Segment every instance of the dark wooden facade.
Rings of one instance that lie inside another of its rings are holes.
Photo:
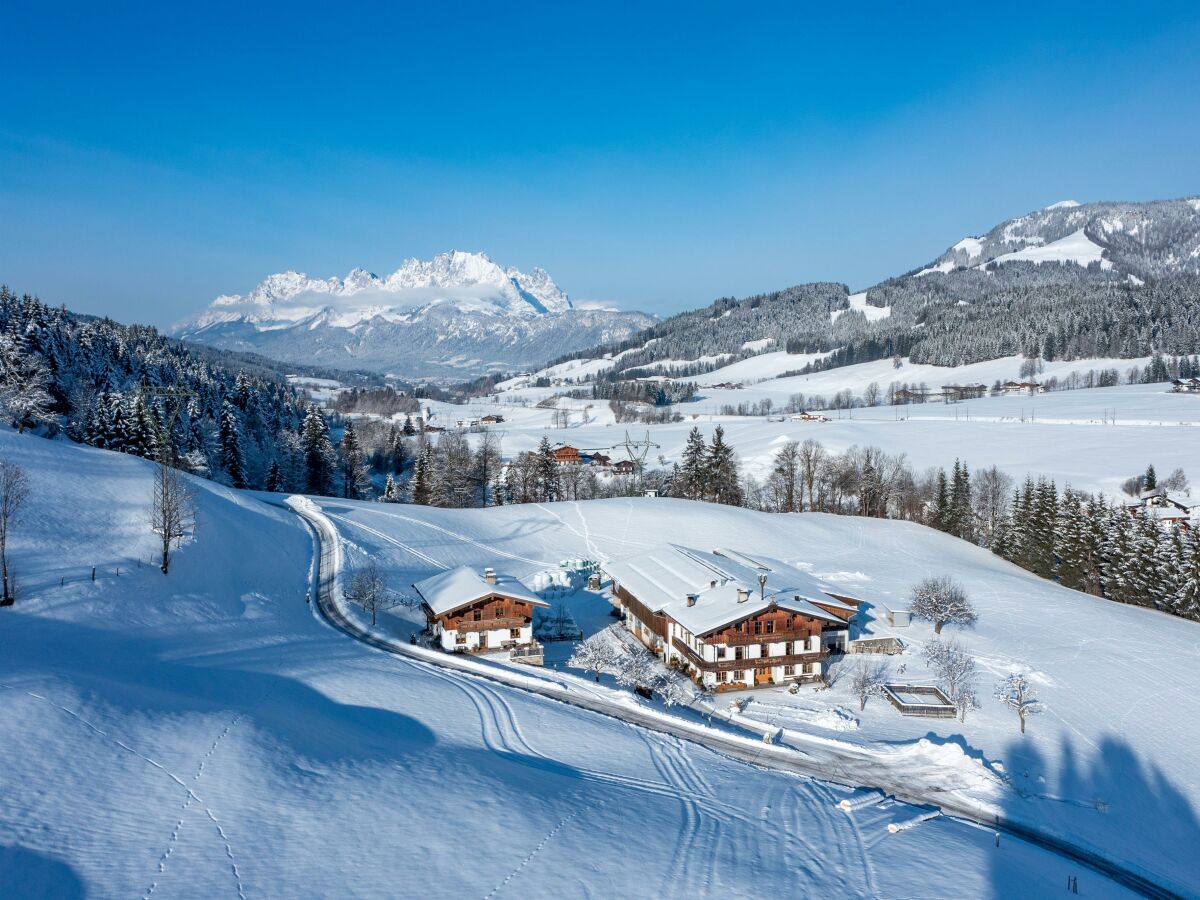
[[[518,628],[532,624],[533,606],[529,602],[516,599],[499,594],[493,594],[469,605],[433,618],[444,630],[463,631],[481,631],[508,628]]]

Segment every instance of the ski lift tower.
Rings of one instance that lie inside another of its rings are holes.
[[[651,449],[661,449],[659,445],[651,440],[648,429],[644,440],[632,440],[627,430],[624,442],[615,445],[614,449],[619,448],[625,448],[629,461],[633,463],[637,487],[639,491],[642,489],[645,461]]]

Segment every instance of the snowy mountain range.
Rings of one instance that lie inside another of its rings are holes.
[[[245,295],[220,295],[205,311],[174,326],[172,335],[225,349],[255,351],[284,361],[380,371],[414,377],[465,377],[499,369],[528,368],[563,350],[623,339],[655,321],[652,316],[636,312],[575,307],[546,271],[536,267],[528,273],[496,264],[484,254],[452,251],[427,260],[408,259],[386,278],[356,268],[344,278],[316,278],[292,271],[271,275]]]

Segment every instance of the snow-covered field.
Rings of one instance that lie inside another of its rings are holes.
[[[34,486],[27,517],[10,544],[21,595],[16,607],[0,610],[0,720],[0,893],[14,897],[523,896],[1030,896],[1060,889],[1072,873],[1090,897],[1121,893],[1088,870],[1006,836],[998,849],[991,831],[941,818],[892,836],[884,826],[915,811],[895,804],[847,816],[833,807],[849,791],[740,764],[717,754],[604,717],[373,651],[318,622],[305,600],[312,544],[293,514],[247,495],[199,482],[201,526],[166,578],[149,564],[155,542],[145,523],[152,467],[132,457],[2,431],[0,453],[27,469]],[[1117,742],[1139,758],[1153,742],[1163,760],[1141,759],[1139,770],[1106,771],[1097,717],[1076,712],[1098,694],[1093,685],[1078,703],[1047,687],[1048,700],[1080,734],[1072,766],[1053,752],[1045,762],[996,749],[1034,780],[1041,771],[1066,798],[1104,796],[1109,822],[1135,828],[1153,810],[1157,826],[1173,825],[1195,797],[1194,781],[1179,788],[1180,772],[1195,772],[1194,747],[1179,740],[1194,720],[1194,667],[1179,673],[1178,646],[1196,644],[1186,625],[1119,610],[1090,631],[1102,652],[1128,645],[1117,670],[1141,702],[1130,710],[1110,690],[1103,709],[1122,713]],[[374,532],[348,525],[346,534],[364,551],[377,553],[397,582],[453,562],[494,560],[523,573],[568,553],[602,555],[634,548],[649,535],[640,503],[456,513],[402,510],[412,521],[379,515],[373,505],[327,502],[326,511],[370,522]],[[826,519],[787,520],[674,505],[662,507],[657,523],[703,543],[734,528],[743,542],[785,542],[793,559],[816,553]],[[1013,650],[1036,655],[1040,670],[1083,691],[1037,641],[1064,643],[1063,665],[1088,647],[1049,630]],[[1000,579],[988,629],[1000,630],[1015,585],[1036,595],[1028,578],[973,556],[979,572]],[[936,541],[920,551],[913,529],[896,526],[889,550],[921,566],[947,550]],[[1157,854],[1138,840],[1119,850],[1157,867],[1173,835],[1167,827]],[[832,531],[842,541],[839,569],[875,573]],[[1195,890],[1181,855],[1161,870]],[[1148,777],[1150,791],[1135,805],[1113,785],[1133,787]],[[1046,716],[1045,736],[1062,733],[1056,719]],[[874,589],[893,590],[888,579],[872,574]],[[1073,615],[1080,601],[1051,597]],[[1067,770],[1081,781],[1056,786]]]
[[[610,450],[616,460],[625,458],[625,451],[617,447],[628,433],[640,439],[648,432],[655,444],[647,465],[678,462],[689,430],[698,426],[707,439],[718,424],[722,425],[746,472],[761,479],[770,473],[773,456],[785,441],[814,438],[835,452],[854,446],[878,446],[891,453],[905,453],[914,467],[949,466],[958,457],[977,469],[995,464],[1020,480],[1028,474],[1047,476],[1081,490],[1119,494],[1121,482],[1153,463],[1161,473],[1180,467],[1197,476],[1196,448],[1200,443],[1200,397],[1170,393],[1166,385],[1153,384],[1054,392],[1033,396],[990,397],[954,404],[936,403],[826,411],[829,422],[770,421],[764,416],[721,416],[716,399],[725,394],[751,395],[756,388],[723,392],[677,408],[686,415],[682,422],[653,425],[616,425],[606,402],[560,399],[558,407],[571,410],[569,427],[551,430],[553,410],[476,400],[468,406],[432,404],[444,423],[499,410],[507,420],[497,428],[505,456],[535,448],[543,436],[585,449]]]

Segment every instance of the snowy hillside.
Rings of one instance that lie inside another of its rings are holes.
[[[452,251],[426,261],[411,259],[385,278],[357,268],[343,278],[320,279],[292,271],[269,276],[246,295],[223,295],[198,315],[177,324],[171,332],[179,337],[228,349],[253,350],[283,360],[399,373],[407,377],[456,375],[463,378],[497,368],[523,368],[562,349],[621,339],[654,321],[649,316],[606,309],[576,309],[548,273],[537,267],[527,274],[513,267],[503,268],[483,254]]]
[[[866,600],[871,606],[861,619],[872,637],[898,636],[911,649],[891,661],[919,683],[929,678],[919,649],[934,636],[927,623],[892,629],[883,620],[883,608],[904,609],[912,583],[926,574],[951,574],[965,585],[980,611],[977,629],[956,632],[984,669],[982,707],[961,722],[903,718],[883,701],[871,700],[862,712],[844,681],[827,692],[804,687],[795,696],[780,687],[753,691],[744,716],[787,730],[786,742],[816,759],[861,750],[877,754],[878,766],[887,767],[890,753],[901,751],[903,771],[914,785],[932,779],[981,803],[999,803],[1006,812],[1078,839],[1193,891],[1200,890],[1191,862],[1174,851],[1198,826],[1200,791],[1193,772],[1200,761],[1193,726],[1200,713],[1200,625],[1078,594],[1033,577],[968,544],[911,524],[813,514],[774,516],[682,501],[641,499],[460,511],[319,500],[344,540],[345,565],[351,569],[375,558],[402,584],[452,566],[494,564],[533,583],[562,559],[617,560],[662,544],[666,536],[700,548],[731,546],[782,559],[809,571],[832,590]],[[991,682],[1012,671],[1030,672],[1047,709],[1021,738],[1012,712],[990,698]],[[605,601],[587,591],[548,593],[552,601],[566,603],[586,631],[610,623]],[[412,626],[404,617],[392,616],[382,628],[403,637]],[[994,794],[992,775],[1007,787]],[[928,888],[917,894],[940,896],[940,889]]]
[[[333,896],[522,897],[605,896],[688,895],[1028,896],[1059,888],[1074,873],[1089,896],[1122,896],[1121,891],[1089,871],[1006,835],[998,849],[991,831],[941,818],[892,836],[884,826],[918,811],[890,803],[849,816],[833,806],[848,790],[739,764],[709,750],[483,681],[388,657],[320,624],[305,601],[312,544],[293,514],[248,496],[200,481],[200,528],[166,577],[146,563],[154,546],[144,522],[152,466],[133,457],[2,431],[0,454],[26,468],[33,486],[29,515],[9,543],[21,593],[16,607],[0,610],[0,729],[7,750],[0,780],[0,885],[13,897]],[[613,503],[586,521],[571,507],[450,515],[423,509],[413,516],[454,533],[414,524],[372,526],[440,562],[492,560],[491,541],[522,574],[564,552],[621,551],[637,508]],[[382,540],[381,554],[397,581],[434,570],[430,563]],[[1173,766],[1193,765],[1171,729],[1158,737]],[[1098,790],[1123,812],[1121,797],[1097,780],[1071,786],[1071,797]],[[1182,688],[1190,675],[1171,676],[1172,651],[1159,654],[1156,671]],[[734,513],[749,539],[763,535],[747,514]],[[366,551],[380,538],[356,529],[351,538]],[[325,508],[356,516],[367,506],[332,503]],[[1082,750],[1076,777],[1089,772],[1091,750]],[[1067,705],[1061,711],[1076,728],[1087,724]],[[1155,630],[1155,645],[1177,640]]]

